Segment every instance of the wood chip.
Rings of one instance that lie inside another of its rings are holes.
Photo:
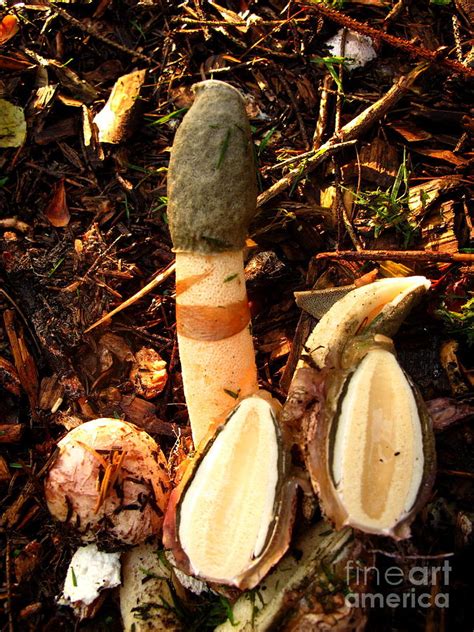
[[[20,440],[23,434],[25,426],[22,424],[0,424],[0,443],[5,444],[18,443]]]
[[[117,144],[127,139],[131,135],[133,119],[142,87],[145,80],[146,70],[140,70],[120,77],[117,81],[114,86],[107,102],[101,111],[95,116],[94,121],[99,131],[99,141],[105,143]]]
[[[46,207],[44,213],[51,225],[57,228],[64,228],[69,224],[70,216],[66,198],[66,192],[63,178],[55,185],[52,196]]]
[[[4,457],[0,455],[0,483],[8,483],[11,479],[11,474],[9,469],[8,464]]]

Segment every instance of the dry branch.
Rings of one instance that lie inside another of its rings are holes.
[[[311,8],[337,23],[354,31],[370,37],[375,40],[381,40],[397,49],[402,50],[410,55],[427,61],[433,63],[441,65],[453,71],[470,77],[474,77],[474,69],[457,61],[440,57],[446,51],[431,50],[414,44],[405,40],[386,33],[352,18],[315,0],[298,0],[301,4],[305,4],[307,8]]]
[[[354,141],[390,110],[405,94],[420,75],[429,67],[424,64],[417,67],[406,75],[401,76],[393,86],[379,99],[344,126],[306,160],[305,164],[291,170],[283,177],[258,196],[256,206],[260,207],[295,183],[299,178],[311,172],[326,159],[335,153],[349,142]]]
[[[381,250],[362,250],[358,251],[342,251],[324,252],[316,254],[314,259],[329,259],[354,261],[377,260],[381,261],[386,260],[410,261],[430,263],[442,262],[453,263],[474,263],[474,254],[466,253],[452,253],[452,254],[426,250],[413,251]]]
[[[83,332],[87,333],[102,324],[110,320],[113,316],[142,298],[148,293],[163,282],[173,274],[175,270],[175,264],[173,263],[162,271],[151,281],[134,295],[122,303],[116,308],[101,318]]]

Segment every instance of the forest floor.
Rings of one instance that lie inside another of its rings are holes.
[[[472,568],[467,556],[473,540],[473,457],[474,231],[472,215],[473,55],[473,9],[470,0],[349,0],[319,4],[311,1],[167,1],[100,0],[53,3],[33,0],[29,3],[0,3],[0,523],[4,544],[1,558],[0,621],[2,631],[121,630],[120,617],[113,593],[93,620],[78,623],[70,609],[55,604],[77,540],[53,521],[44,502],[43,481],[59,438],[76,423],[97,417],[120,416],[145,428],[169,454],[177,439],[190,447],[175,330],[174,276],[166,273],[174,258],[167,223],[167,166],[174,133],[192,101],[192,84],[211,77],[232,83],[245,97],[253,134],[258,171],[259,207],[247,244],[246,272],[261,385],[283,402],[303,340],[314,322],[295,305],[294,291],[348,284],[374,269],[382,276],[426,275],[433,283],[430,292],[396,335],[399,360],[437,411],[437,477],[431,500],[418,517],[409,542],[370,541],[380,566],[409,559],[424,564],[450,559],[449,608],[372,609],[368,614],[367,630],[471,630]],[[342,28],[346,48],[355,36],[372,36],[372,59],[357,68],[346,50],[331,50],[326,43]],[[149,370],[148,359],[155,351],[166,361],[167,378],[151,394],[132,375]],[[113,89],[122,116],[94,124]],[[155,278],[156,285],[126,307],[123,303]],[[90,330],[97,321],[119,306],[124,309]],[[328,140],[332,150],[317,153]],[[442,586],[430,587],[433,599]],[[198,629],[211,629],[203,618]]]

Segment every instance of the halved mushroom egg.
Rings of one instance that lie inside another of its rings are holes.
[[[432,485],[435,468],[434,438],[428,413],[420,394],[398,363],[391,339],[386,337],[395,333],[410,310],[431,284],[424,276],[381,280],[353,290],[337,301],[321,319],[309,337],[294,376],[280,420],[293,430],[301,444],[314,489],[318,493],[323,512],[338,528],[349,525],[367,532],[402,538],[410,536],[409,524],[428,497]]]
[[[410,536],[408,525],[429,494],[432,486],[435,461],[434,440],[428,413],[419,392],[400,366],[395,356],[391,341],[383,336],[378,335],[361,343],[356,337],[350,344],[353,364],[347,370],[327,371],[323,388],[323,401],[308,412],[306,460],[313,484],[318,492],[323,510],[338,528],[349,525],[366,532],[392,536],[398,539]]]
[[[261,396],[252,396],[242,400],[199,451],[188,468],[181,483],[172,493],[164,523],[164,545],[173,551],[177,563],[185,572],[212,582],[235,586],[242,589],[252,588],[280,558],[288,547],[295,506],[295,485],[289,478],[289,458],[284,439],[276,419],[274,406]]]

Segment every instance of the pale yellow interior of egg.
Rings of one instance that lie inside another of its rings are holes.
[[[276,488],[278,480],[278,446],[272,408],[267,402],[258,397],[251,397],[244,400],[219,434],[198,468],[180,506],[179,535],[181,545],[189,558],[195,574],[217,581],[230,581],[245,571],[264,546],[273,516]]]
[[[258,387],[254,348],[250,328],[246,325],[242,330],[221,340],[201,340],[178,334],[179,351],[183,372],[183,384],[194,441],[196,447],[215,424],[221,421],[240,399],[257,391]],[[243,267],[243,256],[241,251],[236,251],[210,255],[191,253],[176,253],[176,278],[178,289],[181,283],[186,289],[177,294],[177,304],[188,306],[203,306],[221,307],[247,300]]]
[[[395,357],[386,350],[373,350],[366,355],[351,378],[342,404],[336,432],[332,461],[332,473],[338,492],[351,519],[351,524],[367,530],[390,530],[414,504],[422,480],[424,463],[421,427],[415,399],[411,388]]]

